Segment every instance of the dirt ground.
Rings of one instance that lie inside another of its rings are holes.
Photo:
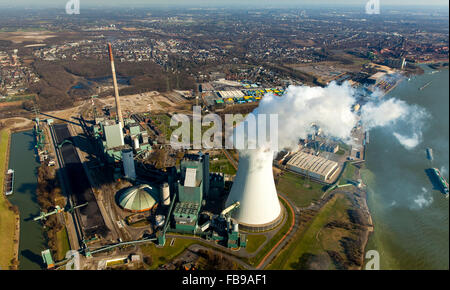
[[[29,119],[20,117],[13,117],[15,118],[10,118],[2,120],[0,120],[0,123],[4,126],[11,129],[17,129],[23,127],[28,127],[33,125],[33,121]]]
[[[160,94],[159,92],[154,91],[140,94],[128,95],[120,96],[120,101],[123,114],[132,113],[137,113],[148,112],[161,113],[169,111],[174,112],[180,104],[172,102],[170,99]],[[47,112],[46,114],[55,118],[59,118],[67,120],[74,116],[78,116],[82,112],[91,107],[91,100],[84,100],[76,103],[74,107],[63,110],[53,111]],[[115,107],[115,99],[112,95],[105,98],[96,99],[96,107],[110,106]]]
[[[190,107],[189,103],[190,102],[181,97],[175,98],[170,94],[164,95],[155,91],[138,94],[120,96],[121,105],[124,116],[128,115],[132,113],[152,112],[157,114],[169,112],[180,112],[187,109],[185,107]],[[68,109],[51,111],[43,113],[43,119],[50,118],[73,121],[72,117],[78,117],[80,114],[92,109],[92,101],[90,99],[76,102],[74,106]],[[0,121],[3,124],[12,129],[17,129],[23,127],[28,127],[33,124],[30,119],[19,117],[12,117]],[[99,99],[95,99],[95,104],[98,113],[103,107],[108,106],[115,108],[115,99],[112,95],[107,97]],[[11,103],[5,103],[5,105],[11,105]]]
[[[3,40],[9,40],[13,42],[14,43],[21,43],[27,41],[41,42],[49,38],[55,37],[58,36],[49,31],[38,31],[36,32],[1,32],[0,35],[0,39]]]

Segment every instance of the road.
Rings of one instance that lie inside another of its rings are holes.
[[[230,162],[235,169],[237,170],[238,168],[238,164],[226,149],[222,149],[222,151],[223,153]]]

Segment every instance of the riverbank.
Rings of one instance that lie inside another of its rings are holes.
[[[20,237],[20,217],[18,209],[12,205],[10,201],[6,197],[4,193],[4,180],[6,171],[9,163],[10,141],[10,137],[11,133],[9,129],[5,128],[0,131],[0,189],[1,187],[0,196],[0,248],[2,249],[0,252],[0,269],[17,269],[18,263],[19,235]]]

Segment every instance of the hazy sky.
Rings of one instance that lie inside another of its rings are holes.
[[[141,6],[146,4],[151,5],[166,5],[197,6],[212,6],[216,5],[225,6],[234,6],[238,7],[243,5],[248,6],[254,5],[255,7],[270,6],[278,6],[282,7],[289,6],[297,6],[307,5],[309,6],[318,4],[334,6],[345,5],[359,5],[363,6],[370,0],[79,0],[81,5],[89,6],[94,5],[115,6],[119,5],[126,6],[138,5]],[[448,6],[449,4],[448,0],[380,0],[380,6],[396,6],[400,5],[405,6]],[[12,1],[8,0],[0,0],[0,5],[29,6],[46,6],[50,5],[56,7],[63,6],[70,0],[16,0]]]

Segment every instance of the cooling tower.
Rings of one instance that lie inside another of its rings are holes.
[[[267,230],[277,226],[282,219],[282,213],[275,186],[272,168],[273,152],[270,150],[254,149],[240,151],[238,170],[232,187],[226,203],[226,207],[237,201],[240,201],[240,207],[233,212],[233,217],[239,224],[241,229],[253,231],[258,231]]]

